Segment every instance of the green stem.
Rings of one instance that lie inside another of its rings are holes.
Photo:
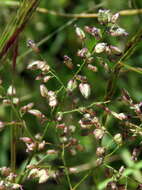
[[[12,125],[11,128],[10,135],[11,133],[11,143],[10,141],[11,145],[11,150],[10,148],[11,154],[11,169],[14,174],[16,170],[16,147],[17,141],[16,143],[17,139],[17,127],[16,125]],[[15,119],[14,111],[13,110],[11,106],[11,121]],[[14,86],[14,77],[12,80],[12,86]],[[13,97],[14,96],[10,97],[13,98]],[[12,103],[12,98],[11,101]],[[13,92],[12,93],[13,95]]]
[[[78,183],[74,186],[72,190],[76,190],[80,184],[84,182],[87,177],[91,174],[91,169]]]
[[[57,12],[53,10],[51,10],[44,8],[39,8],[36,10],[40,13],[49,14],[56,16],[58,16],[70,18],[70,17],[77,18],[97,18],[97,13],[89,13],[91,14],[83,13],[74,13],[76,14],[71,13],[67,13]],[[142,14],[142,9],[138,8],[134,8],[134,9],[123,10],[119,11],[119,14],[123,16],[129,16],[133,15]],[[19,2],[17,1],[3,1],[1,2],[0,0],[0,5],[5,6],[17,7],[19,6]],[[103,3],[105,2],[101,3],[101,7],[103,4],[103,7],[105,3]],[[100,7],[100,4],[99,5]]]
[[[104,102],[94,102],[88,105],[89,106],[85,105],[87,106],[82,106],[72,110],[69,110],[61,112],[63,114],[68,114],[72,113],[77,112],[81,113],[81,111],[84,107],[86,109],[87,108],[91,108],[91,107],[103,104],[106,104],[110,102],[111,101],[106,101]]]
[[[42,138],[43,140],[45,136],[49,127],[49,124],[51,123],[48,123],[45,128],[43,132]]]
[[[20,120],[23,125],[26,132],[28,136],[32,138],[34,141],[35,139],[35,138],[31,133],[28,128],[25,121],[23,120],[21,114],[20,115],[19,110],[18,112],[14,105],[12,101],[11,100],[11,104],[12,108],[16,115],[19,120],[19,122]]]
[[[21,184],[24,182],[27,176],[26,169],[27,171],[27,165],[30,165],[30,163],[34,155],[35,154],[31,154],[27,159],[25,162],[24,166],[20,172],[20,176],[19,174],[17,181],[16,179],[16,183]]]
[[[109,154],[105,156],[105,159],[111,157],[119,148],[119,146],[115,146],[117,147]]]
[[[62,81],[60,79],[55,73],[54,75],[54,71],[50,70],[49,73],[51,73],[51,75],[55,77],[57,81],[61,84],[61,85],[66,91],[66,88]]]
[[[66,165],[65,156],[65,150],[64,145],[63,143],[62,153],[61,157],[62,155],[62,160],[64,165],[66,177],[69,185],[70,190],[73,190],[70,179],[68,169]]]
[[[49,70],[48,75],[50,73],[55,79],[56,77],[56,80],[60,83],[62,87],[66,90],[66,88],[64,84],[60,78],[58,76],[53,68],[52,69],[50,65],[50,72]],[[40,53],[39,55],[40,59],[46,62],[46,61]]]
[[[85,59],[75,74],[73,78],[75,78],[82,69],[86,63],[86,61]]]
[[[16,126],[11,126],[11,169],[14,173],[16,169],[16,138],[17,140],[16,136],[17,138],[16,134],[17,130],[16,131]]]

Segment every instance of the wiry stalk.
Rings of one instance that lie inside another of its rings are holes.
[[[35,11],[38,6],[40,2],[40,0],[34,0],[28,1],[30,0],[24,0],[21,4],[21,5],[18,11],[17,12],[16,16],[11,20],[9,24],[6,25],[9,27],[6,27],[2,35],[1,34],[0,43],[0,59],[6,54],[9,49],[14,43],[20,34],[24,29],[29,20]]]
[[[48,8],[38,8],[37,11],[44,14],[49,14],[51,15],[64,17],[71,18],[96,18],[98,17],[97,13],[65,13],[59,12],[52,10],[46,9]],[[140,14],[138,15],[142,14],[142,9],[140,8],[136,8],[132,9],[124,10],[119,11],[119,14],[122,16],[129,16],[136,15]],[[19,2],[17,1],[11,1],[5,0],[7,1],[3,1],[1,2],[0,0],[0,5],[4,5],[13,7],[17,7],[19,6]],[[105,3],[106,2],[101,3],[104,5]]]

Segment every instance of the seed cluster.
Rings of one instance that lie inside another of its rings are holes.
[[[69,179],[70,174],[78,173],[85,170],[100,169],[104,171],[103,175],[109,180],[105,186],[106,190],[124,190],[128,189],[124,183],[124,180],[129,177],[130,168],[120,162],[121,165],[119,169],[111,166],[111,162],[123,160],[117,156],[117,151],[121,150],[128,143],[134,142],[138,136],[137,146],[132,148],[128,154],[128,159],[132,166],[136,163],[136,168],[133,169],[137,172],[139,168],[139,157],[141,153],[141,142],[142,130],[141,126],[142,116],[142,102],[135,102],[126,89],[121,89],[121,94],[120,101],[130,110],[125,113],[114,109],[112,100],[104,100],[99,102],[95,101],[94,88],[101,83],[97,84],[94,80],[95,76],[101,71],[110,76],[112,73],[112,66],[109,65],[110,62],[114,64],[120,59],[124,52],[122,48],[107,42],[104,36],[115,37],[121,37],[126,38],[128,33],[117,24],[119,13],[113,14],[108,10],[99,10],[98,15],[98,21],[102,27],[90,26],[86,26],[82,29],[75,25],[75,32],[81,46],[76,52],[77,59],[79,59],[79,64],[75,64],[74,58],[64,54],[62,63],[71,72],[70,77],[64,83],[55,68],[50,65],[49,61],[45,61],[40,54],[41,52],[34,41],[30,40],[28,44],[35,54],[39,56],[39,60],[31,61],[27,67],[28,72],[33,73],[34,79],[39,85],[38,91],[41,99],[39,101],[44,102],[41,107],[33,100],[28,102],[18,97],[17,89],[13,84],[8,87],[1,97],[3,105],[11,107],[15,115],[16,119],[10,122],[0,121],[0,131],[4,131],[8,127],[22,130],[16,141],[25,147],[25,153],[29,158],[28,164],[24,168],[25,180],[35,179],[40,184],[45,183],[52,178],[56,180],[64,175]],[[70,156],[76,158],[77,156],[87,152],[84,138],[88,138],[92,144],[94,143],[93,151],[95,154],[93,164],[89,164],[89,168],[85,166],[75,166],[73,167],[66,163],[66,156]],[[0,190],[21,189],[23,181],[20,181],[17,175],[9,168],[3,166],[0,170]],[[26,117],[30,120],[34,120],[38,125],[34,128],[40,132],[35,134],[29,128]],[[134,180],[137,180],[137,190],[142,189],[142,185],[134,175]],[[86,72],[91,72],[94,77],[91,83]],[[90,46],[87,43],[91,36],[94,40],[94,44]],[[56,81],[57,87],[52,87],[48,83]],[[51,132],[55,139],[54,143],[49,137]],[[113,132],[111,129],[114,120],[116,123],[113,127]],[[54,167],[52,161],[59,163]],[[112,123],[108,121],[112,119]],[[19,180],[20,183],[15,183]]]

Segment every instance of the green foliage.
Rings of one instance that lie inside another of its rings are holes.
[[[141,125],[142,117],[141,76],[142,72],[141,65],[142,58],[141,53],[141,38],[142,34],[141,23],[141,10],[142,2],[130,0],[126,1],[81,0],[75,1],[68,0],[50,1],[21,0],[17,1],[0,0],[1,18],[0,56],[0,104],[0,134],[1,138],[0,151],[0,189],[8,190],[15,189],[52,189],[72,190],[99,189],[138,190],[142,189],[142,163],[141,159],[142,153],[141,145],[142,141],[142,130]],[[135,13],[131,15],[134,8]],[[120,19],[118,14],[120,11]],[[140,9],[138,14],[137,9]]]

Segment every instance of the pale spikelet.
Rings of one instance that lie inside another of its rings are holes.
[[[75,31],[77,36],[82,40],[85,39],[85,33],[84,32],[80,27],[76,27]]]
[[[40,85],[40,90],[41,96],[47,98],[48,96],[48,90],[44,84]]]
[[[27,152],[32,152],[36,150],[37,148],[37,144],[33,142],[34,143],[29,143],[31,144],[26,143],[27,148],[26,151]]]
[[[11,188],[13,189],[11,190],[19,190],[17,189],[23,190],[22,186],[20,184],[14,183],[13,183]]]
[[[120,36],[128,36],[128,34],[125,29],[118,27],[117,29],[111,28],[109,31],[109,33],[110,35],[115,37]]]
[[[95,129],[93,132],[94,135],[97,140],[98,140],[102,139],[105,133],[105,132],[102,128],[97,128],[99,129]]]
[[[63,113],[61,112],[57,112],[57,113],[56,117],[57,121],[62,121],[63,117]]]
[[[98,21],[102,24],[106,24],[111,22],[111,19],[112,15],[110,11],[111,10],[104,10],[100,9],[98,13]]]
[[[11,103],[12,102],[8,99],[5,99],[2,101],[4,105],[10,105]]]
[[[34,109],[31,110],[29,110],[28,113],[29,113],[37,117],[37,118],[42,119],[46,117],[38,110]]]
[[[105,153],[105,148],[103,147],[97,147],[96,154],[99,158],[100,157],[104,155]]]
[[[31,169],[29,173],[28,178],[37,178],[38,176],[39,169],[35,168]]]
[[[43,140],[42,142],[38,144],[38,150],[43,150],[46,144],[45,140],[44,142]]]
[[[116,143],[120,145],[122,144],[122,135],[119,133],[115,135],[114,138],[113,138]]]
[[[12,96],[16,95],[16,91],[15,87],[13,87],[12,85],[8,87],[10,88],[7,89],[7,94],[8,96]]]
[[[49,155],[53,154],[57,154],[59,152],[57,150],[51,149],[49,150],[47,150],[46,154],[51,154]]]
[[[30,110],[30,108],[31,110],[34,105],[34,103],[30,103],[26,105],[22,107],[21,106],[21,110],[20,108],[21,112],[26,112]]]
[[[82,58],[86,58],[91,56],[91,55],[88,49],[87,48],[83,48],[79,50],[78,49],[77,56],[78,56]]]
[[[84,27],[85,32],[89,33],[90,34],[96,38],[98,40],[100,40],[102,38],[102,34],[100,29],[95,27],[85,26],[85,29]]]
[[[39,182],[40,184],[45,182],[49,179],[49,175],[47,170],[43,169],[42,169],[38,172]]]
[[[110,45],[109,47],[111,50],[112,54],[119,55],[123,52],[118,48],[118,47]]]
[[[31,48],[35,53],[39,53],[40,51],[40,50],[36,44],[33,40],[28,40],[27,42],[27,46]]]
[[[72,70],[74,67],[72,60],[69,56],[65,55],[64,56],[64,63],[68,68]]]
[[[107,44],[105,43],[99,43],[95,46],[94,51],[96,53],[103,53],[105,51]]]
[[[94,72],[97,72],[98,70],[98,68],[96,66],[89,64],[87,66],[88,69]]]
[[[111,111],[111,114],[115,117],[120,120],[124,120],[128,119],[128,116],[123,113],[118,113]]]
[[[31,138],[27,137],[22,137],[19,139],[25,143],[32,143],[33,141]]]
[[[55,92],[51,91],[49,91],[48,94],[49,106],[53,108],[57,106],[58,103]]]
[[[38,69],[44,72],[48,72],[50,69],[50,67],[46,62],[38,60],[36,61],[35,61],[29,64],[27,68],[28,69],[33,70],[37,70]]]
[[[81,93],[84,97],[85,98],[87,99],[90,95],[91,93],[91,89],[89,84],[87,83],[80,83],[79,85],[79,89]]]
[[[0,122],[0,131],[2,131],[5,127],[5,123],[1,121]]]
[[[115,23],[118,19],[120,15],[119,13],[114,13],[116,14],[112,15],[111,20],[112,23]]]
[[[37,70],[39,68],[39,64],[41,66],[45,66],[45,62],[38,60],[36,61],[34,61],[29,64],[28,63],[27,69],[33,70]]]
[[[15,97],[12,99],[13,104],[18,105],[20,101],[19,98]]]
[[[58,103],[56,98],[57,97],[53,96],[49,98],[49,106],[52,107],[56,107]]]
[[[49,76],[45,76],[43,79],[44,84],[45,83],[49,81],[52,77],[53,76],[47,75]]]
[[[77,88],[77,81],[73,79],[71,80],[69,80],[67,84],[67,91],[72,92]]]

